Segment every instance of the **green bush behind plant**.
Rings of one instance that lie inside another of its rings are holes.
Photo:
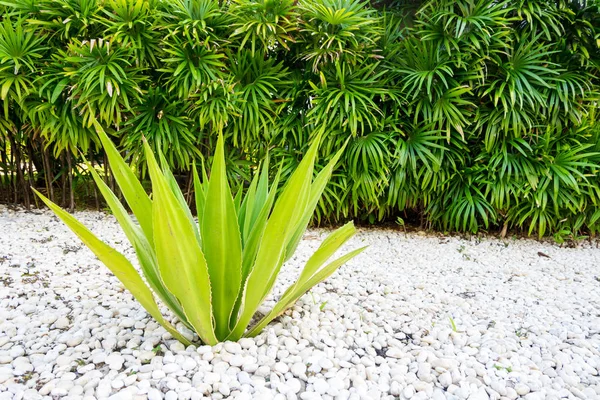
[[[190,166],[212,155],[218,131],[224,134],[231,187],[247,187],[253,171],[270,149],[273,169],[283,164],[283,180],[294,170],[316,132],[324,132],[317,171],[321,169],[349,137],[350,141],[316,211],[317,222],[334,222],[352,217],[370,221],[419,216],[427,226],[445,230],[474,232],[498,226],[540,234],[576,235],[600,229],[600,124],[597,119],[600,69],[600,14],[598,1],[536,0],[499,1],[479,0],[393,1],[381,6],[350,0],[281,0],[216,2],[209,0],[18,0],[0,2],[3,19],[0,29],[0,95],[3,107],[0,119],[0,178],[13,197],[28,202],[27,181],[37,177],[49,193],[62,184],[62,195],[87,176],[79,151],[105,167],[109,184],[109,170],[91,122],[96,119],[109,128],[124,156],[143,166],[142,134],[154,151],[161,151],[185,188],[192,188]]]

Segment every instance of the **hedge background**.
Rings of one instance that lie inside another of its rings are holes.
[[[600,7],[598,1],[536,0],[494,1],[484,0],[390,1],[369,3],[350,0],[238,0],[223,2],[208,0],[1,0],[0,51],[0,175],[1,201],[29,205],[34,201],[28,186],[35,185],[66,206],[99,204],[83,157],[102,170],[112,186],[110,170],[90,123],[96,117],[113,135],[125,155],[136,165],[142,160],[141,139],[143,134],[155,149],[162,149],[191,200],[190,169],[193,163],[209,162],[218,131],[226,135],[231,185],[242,189],[268,152],[273,171],[280,167],[289,175],[316,132],[324,131],[320,165],[348,140],[346,152],[318,208],[316,223],[335,222],[351,218],[374,222],[401,218],[441,230],[464,231],[521,229],[530,234],[554,234],[559,240],[597,231],[600,227],[600,125],[598,118],[600,63]]]

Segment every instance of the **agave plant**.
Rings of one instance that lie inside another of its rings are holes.
[[[108,204],[136,252],[147,285],[129,261],[121,254],[100,240],[72,216],[36,191],[38,195],[73,231],[116,276],[149,313],[174,337],[186,345],[190,343],[159,311],[154,294],[163,302],[184,325],[196,332],[203,343],[213,345],[221,341],[256,335],[273,319],[284,311],[312,287],[330,276],[338,267],[365,249],[361,247],[326,264],[331,257],[355,232],[352,221],[333,232],[310,258],[296,281],[283,294],[274,307],[248,330],[258,308],[272,290],[283,263],[291,257],[300,241],[342,150],[313,178],[313,169],[320,140],[319,134],[279,195],[277,191],[279,176],[269,185],[267,160],[252,181],[246,195],[233,197],[227,180],[223,138],[219,135],[209,180],[204,172],[202,181],[196,171],[194,181],[198,223],[194,218],[163,156],[159,153],[160,166],[148,144],[144,144],[148,169],[152,183],[152,197],[148,196],[133,172],[123,159],[107,135],[96,121],[95,126],[113,169],[114,175],[126,201],[140,225],[135,223],[117,197],[91,167],[91,172]]]

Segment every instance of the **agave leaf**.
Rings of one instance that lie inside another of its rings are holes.
[[[295,289],[295,293],[299,293],[299,295],[302,295],[308,291],[308,290],[326,279],[337,270],[337,268],[345,263],[365,250],[369,246],[365,246],[354,250],[346,254],[332,262],[323,268],[322,268],[305,282],[301,285],[300,285]]]
[[[276,176],[272,184],[267,197],[258,215],[250,229],[249,235],[243,249],[243,262],[242,273],[244,280],[248,277],[255,260],[267,222],[269,216],[276,198],[277,190],[281,175],[281,169]]]
[[[160,163],[163,173],[172,192],[175,196],[180,204],[181,208],[185,213],[194,228],[194,231],[198,241],[201,243],[200,233],[183,194],[179,185],[173,174],[169,168],[166,160],[163,154],[159,152]]]
[[[294,188],[287,193],[285,189],[280,197],[276,202],[271,219],[276,214],[279,202],[282,202],[282,207],[294,207],[295,209],[288,220],[283,219],[278,222],[287,224],[283,250],[281,254],[283,257],[277,265],[277,267],[270,275],[264,290],[261,304],[271,290],[279,273],[280,268],[287,258],[287,249],[291,240],[295,234],[295,230],[305,217],[307,208],[310,206],[313,171],[321,135],[319,134],[298,167],[301,173],[298,177],[295,170],[288,183],[292,188],[296,185],[299,189],[296,197]],[[307,160],[306,175],[302,175],[305,159]],[[259,246],[259,251],[257,254],[257,263],[261,254]]]
[[[242,241],[244,247],[246,242],[249,234],[249,222],[251,211],[254,207],[254,203],[256,196],[256,190],[259,178],[259,174],[255,174],[240,207],[238,215],[238,225],[241,227]]]
[[[88,169],[91,173],[100,191],[118,222],[134,248],[138,257],[142,271],[151,288],[159,297],[171,310],[188,328],[192,328],[187,319],[183,310],[177,300],[167,289],[161,279],[155,254],[147,239],[139,227],[134,223],[121,203],[115,195],[101,178],[92,166],[88,163]]]
[[[293,304],[312,287],[326,279],[338,269],[342,265],[366,249],[366,246],[348,253],[332,262],[320,270],[306,281],[299,280],[286,291],[270,312],[266,315],[244,336],[249,337],[254,337],[270,322],[282,313]]]
[[[239,215],[241,205],[242,201],[244,188],[243,187],[243,183],[239,183],[234,200],[234,209],[236,213],[236,215]]]
[[[296,282],[293,286],[301,285],[313,276],[324,263],[349,239],[357,232],[353,222],[351,221],[336,230],[327,237],[314,254],[310,257]]]
[[[276,202],[261,239],[255,261],[244,287],[242,305],[242,312],[229,340],[238,340],[243,334],[255,311],[270,291],[278,274],[284,259],[286,246],[297,224],[301,219],[308,204],[314,163],[321,135],[318,135],[301,162],[290,178],[280,197]]]
[[[224,340],[230,332],[229,325],[230,316],[241,286],[242,274],[242,252],[240,235],[237,216],[234,202],[227,179],[224,151],[224,142],[223,137],[220,133],[218,140],[205,199],[205,208],[201,226],[201,231],[203,250],[208,267],[212,291],[212,303],[215,320],[215,332],[218,340]]]
[[[311,219],[320,198],[325,188],[331,177],[333,171],[336,165],[344,151],[348,143],[347,140],[342,147],[328,163],[319,173],[312,184],[309,203],[302,218],[286,248],[286,261],[293,255]]]
[[[246,242],[251,232],[254,228],[255,223],[267,203],[269,195],[268,172],[269,163],[268,154],[266,159],[262,164],[260,172],[255,174],[253,178],[240,208],[239,221],[239,225],[242,229],[242,242],[245,248]],[[277,187],[275,184],[275,190]]]
[[[137,219],[146,237],[151,245],[153,244],[152,215],[152,202],[139,181],[129,166],[123,159],[116,148],[99,123],[94,120],[93,123],[108,158],[115,179],[127,203]]]
[[[169,332],[172,336],[186,345],[190,344],[169,322],[164,319],[158,307],[150,290],[143,281],[135,269],[127,259],[120,253],[100,240],[82,224],[67,212],[63,210],[48,199],[36,190],[31,188],[42,200],[85,244],[111,271],[121,282],[125,287],[153,318]]]
[[[242,282],[241,287],[244,287],[248,276],[254,263],[256,256],[266,225],[267,219],[271,211],[275,198],[281,174],[281,168],[273,181],[271,188],[259,214],[252,227],[246,242],[244,243],[242,257]],[[238,314],[242,303],[243,291],[240,292],[236,301],[230,322],[232,329],[237,320]]]
[[[269,157],[268,153],[262,165],[261,170],[254,195],[253,205],[249,206],[247,218],[244,227],[244,233],[248,236],[264,206],[266,204],[269,193],[268,175],[269,173]],[[274,190],[276,191],[277,187],[275,185]]]
[[[213,319],[211,299],[211,287],[207,264],[199,242],[194,232],[195,228],[191,223],[176,196],[170,189],[167,180],[161,171],[148,144],[144,142],[144,147],[153,188],[154,204],[152,216],[153,220],[154,242],[159,267],[163,281],[168,289],[180,302],[188,320],[203,342],[210,345],[215,345],[218,341],[213,330]]]
[[[194,192],[196,207],[196,212],[199,220],[199,224],[201,224],[201,217],[204,213],[205,201],[205,188],[200,181],[197,170],[195,164],[193,167],[193,176]]]

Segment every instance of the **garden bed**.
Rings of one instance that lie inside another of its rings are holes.
[[[507,399],[600,398],[600,252],[595,243],[583,242],[575,249],[527,239],[464,238],[363,228],[344,248],[351,249],[367,243],[370,247],[314,289],[255,338],[221,344],[185,348],[154,322],[118,281],[60,221],[47,211],[12,211],[0,205],[0,399],[54,397],[140,399],[176,398],[293,399],[387,399],[406,398]],[[103,239],[134,260],[133,252],[112,215],[95,212],[79,212],[76,216]],[[294,257],[283,268],[274,296],[289,284],[324,237],[325,230],[308,230]]]

